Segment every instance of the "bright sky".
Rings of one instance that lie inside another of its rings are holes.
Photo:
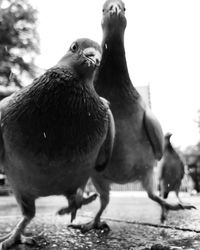
[[[195,144],[200,139],[200,135],[196,123],[193,121],[197,119],[197,112],[200,107],[200,0],[124,0],[126,7],[127,26],[125,34],[125,47],[129,71],[132,81],[135,86],[150,84],[152,108],[153,111],[161,123],[164,133],[169,132],[173,133],[172,141],[175,146],[180,146],[184,148],[191,144]],[[102,38],[101,21],[103,0],[59,0],[55,1],[43,0],[31,0],[32,4],[38,9],[39,13],[38,17],[39,21],[38,30],[40,35],[41,45],[41,54],[37,60],[37,64],[43,68],[48,68],[54,65],[64,54],[68,49],[73,40],[83,37],[88,37],[100,43]]]

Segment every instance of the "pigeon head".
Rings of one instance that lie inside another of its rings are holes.
[[[108,30],[106,31],[113,33],[111,32],[119,31],[124,32],[127,23],[125,15],[125,4],[120,0],[108,0],[104,3],[103,7],[103,11],[102,26],[103,30]]]
[[[62,67],[66,67],[70,69],[73,69],[73,72],[82,77],[88,78],[92,77],[95,70],[100,64],[101,58],[101,53],[102,53],[100,45],[94,41],[86,38],[80,38],[82,39],[78,39],[72,43],[68,51],[64,57],[58,62],[57,66]]]

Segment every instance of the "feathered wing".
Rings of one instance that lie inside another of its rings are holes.
[[[115,134],[115,125],[113,116],[111,111],[109,107],[109,102],[105,99],[101,97],[101,99],[105,106],[107,106],[108,110],[108,126],[106,138],[102,146],[101,147],[96,161],[95,168],[98,172],[100,172],[104,170],[109,162],[111,158],[113,149]]]
[[[178,167],[179,167],[180,178],[181,180],[184,176],[185,172],[185,167],[184,160],[182,160],[179,154],[175,151],[174,150],[175,154],[175,162]]]
[[[151,144],[153,149],[153,151],[157,160],[160,160],[162,157],[164,149],[164,137],[162,129],[160,124],[157,119],[151,111],[150,109],[146,108],[145,112],[144,113],[144,127],[146,131],[146,133]]]
[[[8,105],[14,94],[11,95],[5,98],[1,101],[0,102],[0,169],[3,168],[1,162],[2,164],[3,159],[4,149],[4,145],[2,131],[2,121],[3,113],[6,108]]]
[[[166,160],[164,155],[159,162],[157,164],[157,170],[158,170],[157,174],[158,180],[164,179],[163,178],[163,177],[165,173],[166,166],[165,162]]]
[[[0,119],[1,121],[3,111],[5,110],[9,103],[12,99],[15,94],[14,92],[13,94],[7,97],[6,97],[0,101]]]

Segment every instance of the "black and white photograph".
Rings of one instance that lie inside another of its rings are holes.
[[[59,0],[55,1],[39,0],[0,0],[0,250],[200,250],[200,0]]]

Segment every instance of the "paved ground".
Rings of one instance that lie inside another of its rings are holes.
[[[112,193],[111,197],[111,201],[103,216],[111,227],[111,232],[91,232],[84,235],[80,233],[80,231],[67,228],[69,221],[69,216],[55,216],[56,211],[61,207],[66,205],[66,200],[62,197],[50,197],[37,200],[37,216],[27,229],[28,233],[35,235],[38,245],[33,247],[21,246],[12,248],[16,250],[43,249],[47,250],[86,249],[96,250],[113,249],[127,249],[131,250],[135,249],[140,250],[145,249],[164,250],[175,249],[200,250],[200,196],[190,196],[187,194],[181,194],[181,197],[184,202],[191,202],[199,209],[188,211],[170,212],[167,223],[164,226],[159,223],[160,210],[159,206],[147,198],[145,193],[141,192],[135,192],[133,193]],[[13,197],[0,197],[0,236],[11,230],[21,216]],[[75,223],[86,222],[90,220],[97,210],[99,203],[97,199],[93,204],[86,206],[78,212],[78,216]],[[171,195],[169,200],[175,203],[175,197]],[[160,248],[157,244],[161,244]]]

